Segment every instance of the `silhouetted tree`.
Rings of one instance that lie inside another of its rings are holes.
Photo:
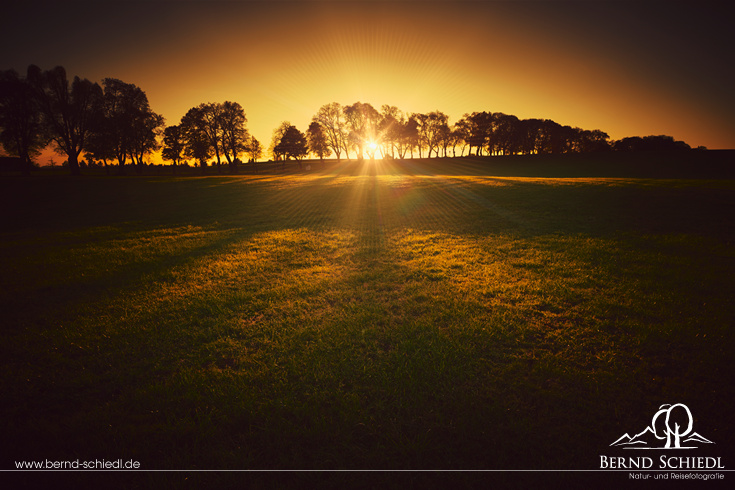
[[[221,150],[222,146],[221,105],[214,103],[207,103],[198,106],[198,110],[202,123],[202,129],[209,139],[211,148],[214,153],[218,173],[221,173]]]
[[[413,116],[409,116],[406,120],[401,129],[402,137],[402,142],[405,146],[405,150],[410,151],[411,158],[414,158],[414,149],[418,147],[420,143],[419,138],[419,123]]]
[[[186,144],[185,134],[180,125],[174,125],[165,128],[163,137],[162,158],[166,160],[172,161],[174,174],[176,173],[178,165],[183,161]]]
[[[245,127],[247,120],[243,109],[240,104],[235,102],[226,101],[220,105],[219,115],[220,119],[222,151],[228,162],[231,172],[234,173],[236,169],[236,163],[240,154],[245,151],[249,136]]]
[[[91,159],[101,161],[108,175],[110,172],[109,162],[117,159],[114,150],[114,148],[109,144],[110,140],[107,137],[107,132],[102,129],[103,125],[105,124],[104,117],[100,115],[96,120],[94,124],[95,130],[89,135],[85,151],[86,156]]]
[[[107,78],[103,80],[103,94],[102,115],[95,127],[93,140],[93,151],[103,157],[108,154],[113,156],[117,159],[120,172],[124,173],[126,161],[132,155],[133,123],[142,105],[148,101],[142,90],[132,84],[125,83],[117,79]]]
[[[485,147],[488,143],[492,135],[492,114],[487,112],[474,112],[471,114],[465,114],[462,119],[457,123],[463,128],[464,138],[469,147],[469,155],[472,155],[472,148],[475,147],[477,156],[481,156]]]
[[[605,151],[610,149],[609,135],[600,130],[595,130],[591,131],[578,129],[578,135],[579,139],[578,144],[578,151],[584,153]]]
[[[405,118],[402,112],[396,106],[384,105],[381,108],[380,118],[377,129],[380,136],[381,148],[382,153],[386,158],[389,149],[391,159],[395,157],[396,151],[400,153],[399,149],[401,144],[401,125]]]
[[[676,141],[673,137],[664,135],[654,135],[643,137],[627,137],[613,143],[613,149],[617,151],[667,151],[688,150],[692,148],[683,141]]]
[[[131,150],[131,157],[136,166],[137,173],[142,173],[143,169],[146,165],[145,158],[160,148],[159,140],[162,135],[165,125],[165,121],[162,115],[156,114],[150,111],[146,116],[136,120],[133,125],[133,140]]]
[[[30,65],[27,78],[34,90],[34,94],[43,115],[43,123],[55,144],[57,152],[66,155],[72,175],[81,174],[77,158],[85,148],[88,137],[93,129],[93,123],[97,113],[100,109],[102,97],[102,90],[98,84],[77,77],[69,84],[65,69],[60,66],[48,71],[42,72],[36,65]]]
[[[309,150],[323,161],[325,157],[328,157],[331,153],[325,132],[321,124],[316,121],[312,121],[307,130],[307,137]]]
[[[286,157],[283,152],[283,148],[279,146],[282,139],[288,130],[292,126],[289,121],[283,121],[274,131],[269,149],[274,161],[279,161]]]
[[[248,143],[246,147],[246,151],[251,161],[254,163],[262,156],[263,149],[261,143],[254,137],[250,137]]]
[[[345,152],[346,157],[349,161],[347,123],[344,118],[343,110],[339,103],[333,102],[322,106],[312,120],[318,122],[323,128],[329,148],[333,151],[338,161],[341,159],[342,152]]]
[[[94,133],[91,138],[88,150],[94,157],[105,159],[111,156],[117,159],[121,172],[123,172],[128,157],[135,165],[138,172],[142,171],[144,157],[158,148],[158,139],[163,129],[163,117],[151,110],[145,92],[135,85],[112,78],[104,78],[103,83],[104,88],[101,109],[94,125]]]
[[[542,121],[538,119],[525,119],[518,121],[517,128],[518,133],[517,140],[518,150],[520,153],[528,155],[538,153],[538,149],[537,146],[541,128]]]
[[[521,141],[520,122],[516,116],[499,113],[494,113],[492,116],[492,130],[489,135],[487,142],[488,153],[493,154],[511,155],[520,151]]]
[[[191,108],[181,119],[180,126],[185,142],[185,155],[199,162],[203,172],[206,167],[207,162],[212,155],[213,150],[209,136],[204,128],[206,121],[201,116],[201,111],[197,108]]]
[[[539,154],[548,154],[552,153],[552,145],[551,142],[552,134],[551,126],[557,124],[549,120],[538,120],[535,142],[536,152]]]
[[[305,135],[294,126],[289,125],[284,132],[280,140],[276,146],[275,151],[278,155],[283,155],[286,159],[293,158],[299,161],[308,154],[308,148]]]
[[[427,146],[426,130],[427,122],[427,115],[419,113],[412,113],[410,117],[411,120],[415,121],[417,130],[417,138],[415,142],[415,147],[418,151],[419,155],[419,159],[423,157],[423,151]]]
[[[468,141],[470,140],[470,122],[467,117],[466,115],[455,123],[453,130],[455,137],[456,144],[461,145],[461,157],[464,153],[464,148],[469,145]],[[470,154],[471,152],[471,146],[470,148]]]
[[[376,109],[369,103],[361,103],[359,101],[351,105],[342,108],[350,129],[349,136],[349,140],[357,149],[358,159],[362,160],[364,156],[364,150],[367,144],[373,143],[377,143],[377,133],[376,131],[380,115]]]
[[[435,111],[427,114],[414,114],[413,117],[418,122],[419,140],[419,149],[420,157],[422,148],[427,148],[427,157],[431,157],[432,152],[436,152],[437,158],[439,155],[439,149],[442,144],[442,138],[448,136],[449,128],[447,123],[448,119],[447,115],[439,111]]]
[[[611,143],[607,134],[599,130],[590,131],[570,126],[563,126],[551,120],[533,119],[520,119],[513,115],[483,111],[465,114],[452,128],[448,123],[448,116],[440,111],[423,114],[412,114],[409,118],[395,106],[383,105],[379,114],[370,104],[358,102],[346,107],[334,102],[322,106],[313,118],[302,144],[303,134],[286,121],[276,129],[269,149],[275,161],[293,158],[300,160],[310,151],[322,160],[333,152],[339,161],[343,153],[349,159],[352,150],[360,160],[366,154],[373,159],[378,148],[385,157],[404,158],[410,152],[412,159],[417,149],[421,158],[426,150],[427,157],[449,156],[449,149],[455,157],[459,146],[461,157],[468,146],[468,155],[475,155],[556,154],[604,151],[613,148],[617,150],[642,150],[687,149],[689,146],[668,136],[631,137]],[[214,154],[219,168],[221,154],[225,156],[232,169],[242,152],[247,152],[253,162],[262,155],[262,148],[255,138],[250,138],[245,128],[246,118],[239,103],[226,102],[222,104],[203,104],[190,110],[182,119],[181,130],[185,141],[186,155],[198,159],[202,164]]]
[[[46,146],[48,139],[42,123],[42,115],[39,107],[34,98],[34,92],[27,80],[22,78],[13,70],[0,72],[0,143],[8,153],[21,159],[23,172],[29,174],[32,168],[32,157],[39,155],[42,148]]]
[[[643,145],[643,139],[640,137],[635,136],[631,137],[626,137],[614,142],[613,149],[617,151],[633,151],[641,149]]]
[[[449,148],[452,144],[452,132],[446,118],[445,120],[436,126],[435,137],[435,153],[437,158],[441,156],[446,157]]]
[[[206,140],[209,145],[209,158],[213,155],[216,159],[217,170],[221,173],[221,156],[223,152],[223,147],[222,143],[223,137],[221,112],[222,114],[222,105],[214,103],[204,103],[188,110],[182,119],[181,123],[186,129],[186,133],[196,133],[196,137],[191,136],[197,140],[197,145],[203,144],[201,140]]]
[[[574,129],[569,126],[563,126],[551,120],[543,120],[542,127],[538,145],[540,149],[539,153],[552,154],[558,154],[567,153],[573,150],[573,142],[576,136]]]

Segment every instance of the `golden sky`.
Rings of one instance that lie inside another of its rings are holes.
[[[523,118],[550,118],[561,124],[603,130],[614,139],[636,135],[667,134],[695,146],[735,149],[735,73],[730,52],[735,40],[722,3],[695,2],[555,1],[315,1],[251,1],[157,0],[146,2],[119,0],[43,3],[30,0],[9,10],[14,25],[0,34],[0,69],[14,68],[22,74],[30,63],[46,69],[62,64],[68,73],[97,81],[110,76],[140,86],[147,94],[153,110],[164,115],[168,124],[176,124],[188,109],[204,102],[238,101],[245,109],[250,132],[267,147],[273,130],[286,119],[303,131],[320,106],[334,101],[344,104],[367,101],[379,109],[382,104],[394,105],[407,112],[444,111],[452,122],[471,111],[505,112]]]

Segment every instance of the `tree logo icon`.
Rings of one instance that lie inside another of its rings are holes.
[[[688,407],[681,403],[671,405],[667,404],[662,405],[653,417],[651,425],[639,433],[631,437],[627,432],[609,446],[619,446],[625,449],[692,449],[697,448],[699,444],[715,444],[692,430],[694,420]]]

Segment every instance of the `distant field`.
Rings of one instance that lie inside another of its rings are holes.
[[[683,402],[691,408],[698,432],[716,442],[718,451],[732,451],[735,434],[733,361],[735,312],[735,180],[710,178],[706,171],[680,172],[688,163],[674,164],[668,176],[664,159],[646,169],[594,176],[579,156],[551,173],[538,170],[543,160],[521,160],[515,176],[509,159],[497,167],[477,159],[313,164],[311,171],[199,177],[12,176],[0,179],[4,223],[0,237],[0,304],[2,331],[0,377],[3,468],[23,459],[138,459],[144,469],[529,469],[594,469],[610,444],[624,433],[643,429],[661,404]]]

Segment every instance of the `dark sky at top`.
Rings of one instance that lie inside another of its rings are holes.
[[[147,92],[152,108],[173,124],[191,107],[205,101],[236,100],[246,109],[250,131],[262,141],[269,141],[271,131],[285,119],[304,129],[319,106],[334,101],[347,104],[360,100],[374,105],[393,104],[408,112],[445,111],[454,122],[465,112],[486,110],[549,119],[586,129],[603,129],[614,139],[632,135],[669,134],[694,146],[735,149],[735,65],[732,54],[735,40],[730,2],[687,1],[462,1],[251,1],[157,0],[144,2],[119,0],[47,2],[28,0],[3,7],[0,35],[0,69],[15,69],[23,74],[30,63],[48,69],[61,64],[71,74],[98,81],[111,76],[137,85]]]

